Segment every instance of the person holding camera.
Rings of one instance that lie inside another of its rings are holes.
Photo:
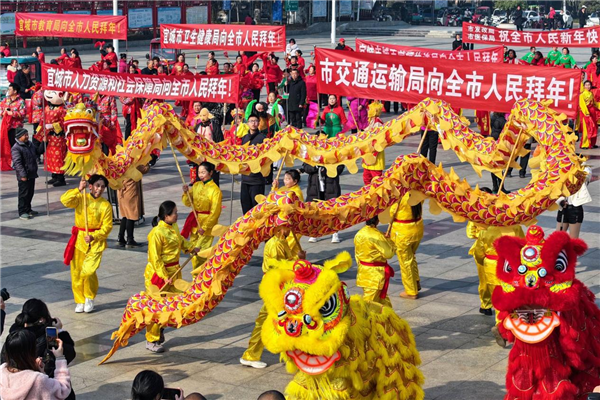
[[[33,298],[26,301],[24,304],[20,314],[16,317],[15,322],[9,329],[10,334],[22,330],[31,332],[35,338],[35,349],[36,355],[42,362],[42,370],[48,377],[52,378],[56,376],[56,371],[58,368],[57,360],[47,340],[46,332],[47,328],[55,328],[58,332],[57,337],[61,342],[61,354],[69,364],[75,359],[76,353],[74,346],[74,342],[69,333],[63,329],[62,322],[57,318],[53,318],[50,314],[46,304],[41,300]],[[69,395],[62,398],[70,400],[75,399],[75,393],[71,390]],[[8,362],[6,353],[3,350],[2,357],[2,362]]]
[[[44,373],[44,363],[41,357],[36,356],[36,336],[32,331],[22,329],[9,333],[2,352],[7,360],[0,367],[0,397],[5,400],[35,400],[40,399],[63,400],[68,398],[72,392],[69,372],[67,366],[67,361],[63,353],[63,340],[57,339],[57,347],[49,349],[55,359],[55,366],[54,377],[50,377]]]

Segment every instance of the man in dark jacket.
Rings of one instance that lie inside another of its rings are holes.
[[[458,50],[462,50],[462,46],[463,44],[462,39],[460,34],[456,34],[455,39],[452,44],[452,50],[454,51]]]
[[[30,65],[24,64],[20,70],[16,74],[14,78],[14,83],[18,85],[20,89],[19,94],[23,100],[31,98],[32,94],[31,86],[33,86],[33,82],[30,76]]]
[[[265,191],[265,187],[269,178],[265,178],[260,171],[258,172],[242,176],[240,195],[240,199],[243,212],[245,214],[257,205],[255,198],[258,194],[264,195]],[[249,131],[246,135],[242,137],[242,144],[255,145],[262,143],[266,138],[265,134],[262,133],[258,130],[259,118],[256,114],[251,114],[248,118],[246,123],[249,127]]]
[[[581,28],[585,27],[588,18],[588,14],[586,11],[586,7],[587,6],[583,5],[578,14],[579,20],[579,27]]]
[[[291,79],[287,81],[289,95],[288,102],[288,111],[291,125],[299,129],[302,129],[302,116],[306,101],[306,85],[300,76],[298,69],[292,69],[290,73]]]
[[[35,180],[38,176],[37,171],[38,170],[37,157],[41,152],[29,140],[28,131],[22,128],[18,128],[15,135],[16,141],[11,150],[13,165],[18,181],[18,210],[20,219],[27,220],[39,212],[31,210],[31,202],[34,194],[35,184]]]
[[[521,9],[521,5],[517,6],[517,9],[514,14],[514,22],[518,31],[523,31],[524,18],[523,17],[523,12]]]

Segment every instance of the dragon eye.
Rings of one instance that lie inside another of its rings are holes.
[[[512,268],[506,259],[504,265],[503,269],[505,273],[510,273],[512,272]]]
[[[559,253],[559,254],[556,261],[555,268],[559,272],[563,273],[566,271],[568,263],[567,256],[564,250]]]
[[[520,265],[518,268],[518,273],[522,275],[526,273],[527,271],[527,267],[524,265]]]
[[[323,317],[325,318],[331,316],[336,309],[337,308],[338,300],[337,294],[333,294],[327,301],[319,310]]]
[[[547,272],[545,268],[540,268],[538,271],[538,275],[542,278],[544,278],[547,274]]]
[[[284,310],[280,311],[278,314],[278,318],[282,318],[283,317],[288,313]]]

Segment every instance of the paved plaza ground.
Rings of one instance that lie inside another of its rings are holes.
[[[265,351],[263,358],[269,365],[266,369],[258,370],[241,366],[238,361],[245,348],[257,314],[262,304],[257,292],[261,280],[262,246],[242,271],[220,305],[200,323],[177,330],[167,329],[166,354],[153,354],[146,350],[144,335],[139,333],[104,366],[97,365],[111,347],[110,334],[117,329],[128,297],[144,289],[143,273],[147,261],[145,248],[126,250],[116,246],[118,225],[112,230],[99,272],[100,285],[95,312],[88,314],[75,314],[68,269],[62,263],[63,252],[73,223],[73,211],[62,206],[59,199],[64,190],[76,187],[79,178],[69,178],[67,187],[46,190],[41,170],[32,206],[42,214],[29,221],[19,221],[17,213],[17,183],[13,172],[1,172],[1,287],[6,287],[12,296],[6,306],[8,326],[13,322],[24,301],[32,297],[45,300],[53,316],[59,317],[76,342],[77,358],[70,367],[73,385],[78,399],[127,399],[134,376],[143,369],[152,369],[163,375],[167,387],[182,387],[186,393],[198,391],[211,400],[256,399],[260,393],[269,389],[283,390],[291,378],[276,356]],[[411,325],[422,360],[421,369],[425,377],[426,399],[503,399],[508,350],[498,347],[489,331],[495,319],[480,314],[477,290],[478,279],[474,262],[467,252],[473,242],[465,237],[465,224],[454,223],[448,214],[431,215],[427,202],[424,208],[425,235],[417,254],[423,289],[418,300],[401,300],[398,295],[402,290],[400,273],[391,279],[390,294],[395,311]],[[162,201],[169,199],[177,202],[184,216],[189,210],[181,204],[181,184],[171,152],[165,150],[158,163],[143,179],[146,223],[135,229],[136,241],[145,242],[151,227],[149,223]],[[596,295],[600,294],[600,208],[598,204],[600,184],[596,180],[589,185],[594,202],[586,206],[581,236],[591,248],[578,262],[577,275]],[[341,244],[332,246],[329,236],[314,244],[302,239],[309,260],[317,262],[332,257],[343,249],[353,253],[353,236],[362,225],[340,232]],[[461,164],[453,153],[441,151],[441,147],[437,157],[447,171],[452,167],[472,185],[491,186],[489,174],[480,179],[469,165]],[[230,225],[230,209],[234,219],[240,217],[239,183],[234,184],[233,209],[230,205],[231,177],[223,175],[221,179],[225,207],[219,223]],[[412,137],[386,150],[387,166],[398,156],[416,151],[419,138]],[[369,37],[368,39],[447,49],[452,41],[440,39],[415,39],[411,41]],[[342,192],[350,192],[363,187],[362,174],[351,175],[346,171],[341,178]],[[556,212],[547,212],[539,217],[538,222],[549,234],[554,229]],[[352,294],[362,293],[355,285],[356,265],[342,275]],[[314,45],[326,45],[327,37],[298,39],[301,48],[307,49]],[[524,186],[531,176],[528,172],[527,179],[507,178],[506,186],[510,191]],[[595,177],[600,171],[599,151],[587,151]],[[572,51],[578,62],[589,56],[588,48]],[[84,67],[97,59],[97,53],[89,52],[83,55]],[[147,50],[139,48],[130,54],[142,60]],[[44,215],[48,196],[50,216]],[[398,270],[398,263],[395,256],[390,264]],[[306,189],[306,174],[299,185]],[[184,156],[179,156],[179,163],[185,164]],[[183,277],[190,277],[187,267]]]

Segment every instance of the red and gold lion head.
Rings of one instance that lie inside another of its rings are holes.
[[[516,343],[510,353],[507,380],[508,399],[535,399],[534,393],[543,395],[539,399],[577,399],[596,385],[600,384],[600,311],[594,302],[595,296],[583,283],[575,278],[577,258],[587,250],[587,245],[581,239],[573,239],[565,232],[555,232],[546,238],[540,226],[531,226],[528,231],[525,239],[506,236],[500,238],[494,243],[498,254],[497,274],[500,284],[493,293],[492,302],[499,314],[499,331],[508,341]]]

